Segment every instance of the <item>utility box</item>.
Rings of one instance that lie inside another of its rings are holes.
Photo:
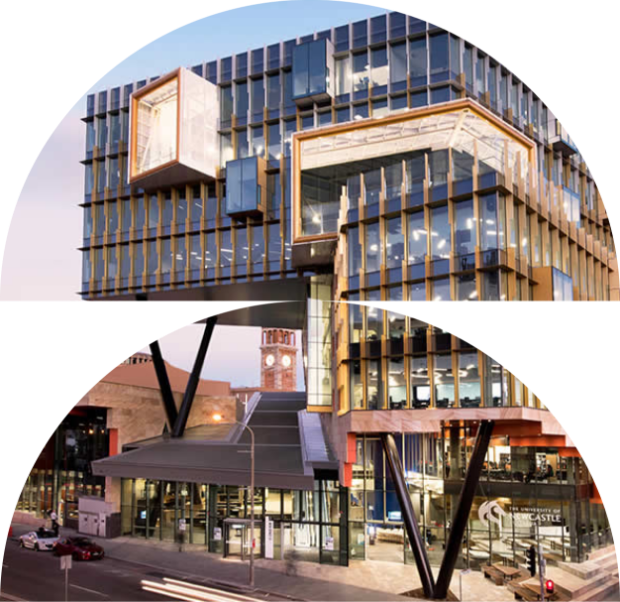
[[[99,537],[107,537],[107,526],[108,518],[113,514],[113,504],[108,502],[103,498],[87,496],[83,496],[78,499],[78,532],[84,534]]]

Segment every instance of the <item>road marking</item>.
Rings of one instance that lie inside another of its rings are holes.
[[[78,585],[72,584],[70,584],[70,587],[76,588],[81,590],[101,596],[105,598],[109,598],[109,596],[101,592],[83,587]]]
[[[1,591],[0,593],[0,597],[4,598],[7,600],[18,602],[24,602],[26,601],[22,598],[9,594],[5,591]]]

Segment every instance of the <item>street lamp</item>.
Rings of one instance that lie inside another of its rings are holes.
[[[248,425],[236,420],[232,420],[233,423],[240,425],[249,431],[251,439],[251,463],[250,486],[250,537],[251,541],[250,552],[249,579],[249,585],[254,588],[254,522],[255,518],[254,497],[255,465],[255,439],[253,430]],[[212,419],[216,422],[220,423],[223,419],[222,414],[214,414]]]

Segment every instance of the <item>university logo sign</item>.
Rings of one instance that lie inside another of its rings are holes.
[[[497,500],[485,502],[479,507],[478,514],[480,520],[484,526],[488,526],[488,522],[496,523],[501,530],[501,518],[506,515],[506,512],[502,509]]]

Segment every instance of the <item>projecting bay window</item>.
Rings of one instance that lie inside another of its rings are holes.
[[[226,172],[226,215],[238,217],[263,214],[265,210],[267,190],[265,168],[265,160],[259,157],[250,157],[228,162]]]
[[[300,44],[293,48],[293,63],[292,67],[293,81],[293,97],[296,101],[325,100],[333,96],[333,76],[334,70],[333,47],[330,41],[326,39],[319,39]]]

